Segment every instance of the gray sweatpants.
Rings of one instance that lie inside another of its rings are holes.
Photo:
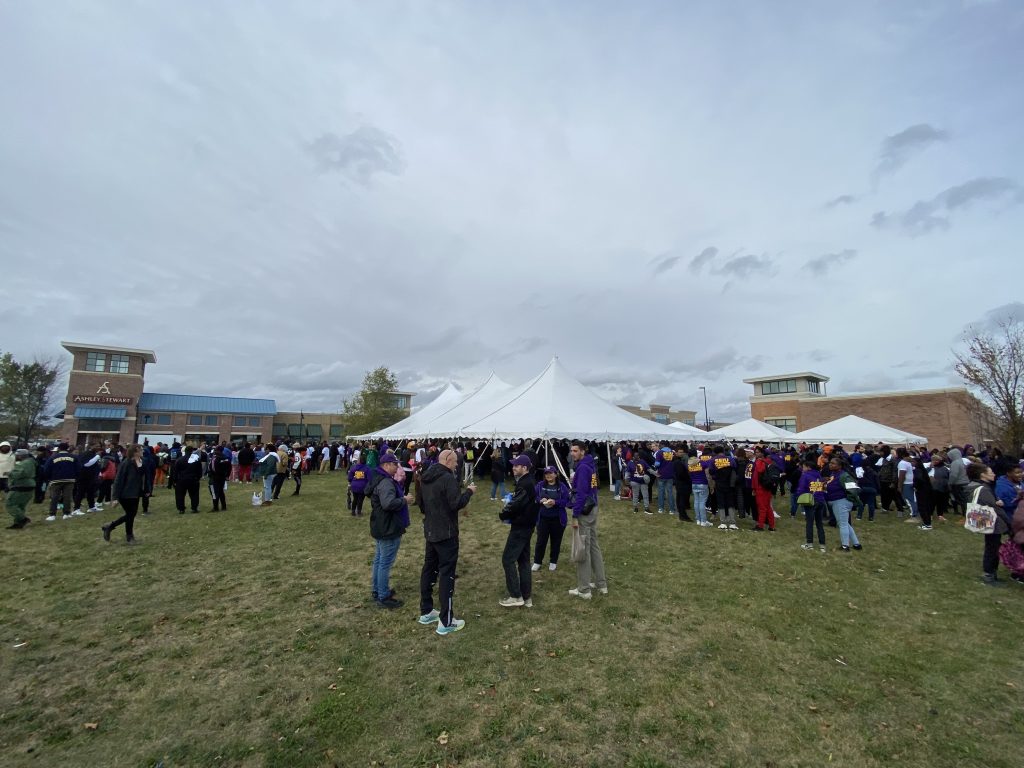
[[[607,587],[607,583],[602,554],[598,538],[597,523],[597,507],[591,513],[578,518],[580,535],[583,540],[584,548],[587,556],[582,563],[577,564],[577,576],[578,588],[581,593],[591,592],[591,581],[599,589]]]

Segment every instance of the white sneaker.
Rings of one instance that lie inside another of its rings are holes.
[[[621,497],[617,495],[613,497],[615,501],[620,501],[621,499]]]
[[[570,596],[578,597],[585,600],[589,600],[593,598],[591,592],[580,592],[577,588],[573,588],[567,591]]]
[[[55,519],[57,519],[55,515],[50,515],[45,518],[47,522],[52,522],[57,520]]]
[[[729,524],[728,528],[732,530],[739,530],[739,529],[738,525],[734,524]]]
[[[606,587],[604,588],[599,589],[599,593],[603,595],[607,595],[608,593],[608,588]]]
[[[801,545],[801,549],[806,550],[813,550],[815,546],[811,543],[806,543]]]
[[[530,599],[526,599],[524,602],[524,607],[528,608],[532,608],[533,606],[533,602],[531,597]]]
[[[103,508],[103,503],[98,502],[95,506],[96,511],[103,511],[104,507]]]
[[[718,529],[727,529],[728,526],[726,524],[722,523],[721,522],[718,526]]]
[[[541,564],[537,563],[533,563],[531,567],[531,571],[536,572],[540,570],[541,568]]]
[[[73,516],[85,516],[86,513],[82,512],[81,509],[76,509],[70,514]]]
[[[506,607],[521,607],[526,603],[522,597],[517,598],[510,596],[499,600],[499,605]]]
[[[557,568],[557,563],[549,563],[549,571],[555,571]]]
[[[437,635],[447,635],[462,630],[466,624],[465,620],[459,619],[453,619],[452,624],[446,626],[438,622],[438,625],[435,631]]]
[[[663,514],[664,512],[664,510],[660,508],[657,511],[658,514]]]
[[[93,513],[102,511],[102,508],[98,506],[93,506],[88,509],[88,512]]]

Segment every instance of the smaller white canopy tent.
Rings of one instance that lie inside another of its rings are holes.
[[[526,438],[572,438],[602,441],[635,440],[679,440],[681,435],[679,430],[632,414],[604,400],[574,378],[554,357],[544,371],[535,378],[508,393],[488,411],[472,421],[464,421],[456,431],[435,433],[477,438],[504,440]]]
[[[748,419],[706,433],[709,439],[721,439],[752,442],[764,441],[773,443],[782,442],[792,442],[796,439],[795,433],[773,426],[753,418]]]
[[[678,439],[703,439],[707,437],[709,433],[697,427],[678,421],[669,424],[668,427],[679,430],[682,433]]]
[[[458,388],[453,382],[449,382],[443,391],[432,401],[402,420],[390,426],[380,430],[362,435],[351,436],[352,439],[401,439],[417,431],[420,425],[428,423],[433,419],[446,412],[465,399],[467,395]]]
[[[427,421],[419,422],[416,430],[408,433],[405,437],[420,439],[435,437],[452,437],[460,435],[459,429],[463,425],[476,420],[489,413],[507,401],[507,395],[514,388],[492,372],[484,382],[473,392],[450,408]]]
[[[845,445],[859,443],[872,444],[880,442],[891,445],[926,444],[927,438],[874,422],[854,415],[850,415],[792,435],[789,440],[810,443],[841,444]]]

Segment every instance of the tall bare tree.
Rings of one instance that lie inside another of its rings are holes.
[[[963,352],[954,351],[956,371],[967,384],[979,391],[1003,423],[1005,447],[1019,457],[1024,441],[1024,324],[1009,318],[998,320],[995,332],[969,331],[966,338],[967,349]]]
[[[11,353],[0,354],[0,417],[11,426],[18,440],[27,442],[35,436],[43,423],[48,420],[47,414],[53,410],[58,398],[56,387],[64,371],[63,363],[47,358],[37,358],[28,363],[17,362]]]

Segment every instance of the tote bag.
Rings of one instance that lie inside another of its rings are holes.
[[[583,539],[580,533],[579,527],[572,527],[571,559],[574,564],[581,564],[586,560],[587,554]]]
[[[980,485],[975,491],[972,499],[966,506],[966,515],[964,523],[965,529],[973,533],[988,534],[994,533],[997,516],[995,511],[992,507],[978,503],[981,487]]]

